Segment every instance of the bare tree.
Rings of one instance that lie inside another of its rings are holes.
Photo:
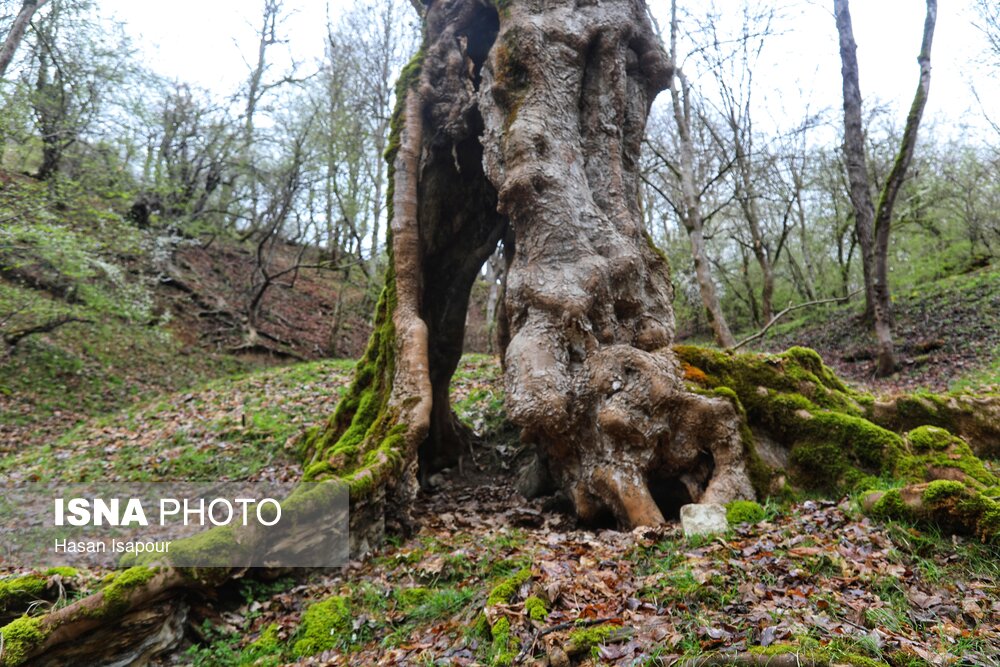
[[[702,56],[717,84],[719,111],[723,127],[712,134],[720,150],[733,157],[733,168],[730,173],[735,201],[739,208],[749,237],[744,244],[755,259],[761,274],[760,324],[770,320],[774,313],[773,302],[776,264],[780,256],[780,244],[773,246],[766,228],[765,212],[762,207],[759,179],[765,167],[762,163],[766,157],[753,124],[754,72],[756,64],[768,36],[772,34],[777,11],[769,7],[760,8],[744,2],[741,6],[740,30],[733,38],[719,32],[719,16],[709,14],[700,29],[706,44],[702,51]]]
[[[992,0],[975,0],[974,5],[977,15],[976,27],[979,28],[986,38],[991,52],[999,64],[1000,62],[1000,6]]]
[[[855,42],[848,0],[834,0],[834,10],[839,37],[842,66],[844,113],[844,152],[855,216],[855,227],[861,249],[865,277],[867,310],[873,315],[878,347],[877,375],[890,375],[897,367],[892,336],[892,310],[888,277],[888,249],[894,206],[916,146],[917,134],[929,93],[931,51],[937,12],[937,0],[926,0],[926,14],[918,62],[920,69],[918,85],[907,117],[902,139],[890,172],[879,192],[877,208],[873,205],[862,130],[862,102]]]
[[[380,239],[386,215],[387,166],[383,158],[387,145],[394,93],[394,78],[414,49],[416,32],[409,21],[413,11],[401,0],[378,2],[364,0],[345,12],[337,23],[328,26],[326,57],[321,69],[318,102],[324,109],[319,128],[325,161],[325,199],[331,249],[335,252],[342,250],[365,261],[361,265],[369,294],[375,294],[380,281],[379,267],[384,259]]]
[[[272,67],[271,47],[286,43],[278,32],[285,15],[284,0],[263,0],[257,36],[257,51],[255,60],[246,62],[248,73],[243,95],[242,142],[240,164],[247,201],[245,218],[248,223],[244,238],[249,238],[261,229],[261,222],[259,174],[256,169],[259,153],[257,126],[258,115],[265,97],[288,85],[302,82],[295,74],[298,65],[293,62],[290,70],[269,78]]]
[[[695,124],[708,122],[695,100],[691,85],[683,69],[678,48],[679,26],[677,0],[671,2],[670,56],[675,65],[674,78],[669,89],[674,125],[677,137],[677,160],[668,159],[665,147],[658,147],[654,141],[646,142],[659,163],[667,172],[660,171],[661,181],[669,175],[675,183],[675,195],[668,194],[664,189],[648,182],[669,204],[688,234],[695,273],[701,299],[716,341],[721,347],[731,347],[735,342],[718,297],[705,247],[704,225],[721,207],[708,212],[703,209],[703,200],[707,192],[719,183],[732,166],[732,161],[711,159],[702,161],[711,164],[706,174],[705,165],[696,165]]]

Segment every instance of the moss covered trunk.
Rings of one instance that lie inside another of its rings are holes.
[[[310,479],[334,475],[350,483],[352,494],[352,540],[357,551],[378,540],[385,521],[406,524],[407,510],[421,479],[433,471],[458,464],[468,445],[469,432],[451,412],[448,395],[449,383],[461,356],[468,302],[474,279],[506,231],[507,219],[497,212],[497,193],[482,171],[482,120],[477,98],[485,60],[498,29],[498,14],[492,5],[484,1],[465,0],[461,2],[435,2],[427,9],[423,47],[401,76],[387,157],[390,163],[389,268],[368,351],[357,367],[354,383],[329,423],[307,438],[307,451],[312,460],[305,475]]]

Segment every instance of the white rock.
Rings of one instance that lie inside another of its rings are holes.
[[[684,536],[714,534],[727,532],[728,526],[725,507],[718,504],[689,504],[681,507],[680,516]]]

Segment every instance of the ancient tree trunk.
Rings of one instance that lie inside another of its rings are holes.
[[[937,0],[928,0],[920,53],[918,57],[920,72],[917,89],[907,118],[902,140],[891,171],[880,193],[877,210],[873,205],[866,163],[861,115],[861,98],[857,57],[848,0],[834,0],[835,16],[839,35],[842,65],[845,126],[844,152],[855,216],[857,237],[861,247],[866,289],[866,319],[873,321],[878,345],[877,375],[884,376],[891,374],[897,367],[892,336],[892,309],[888,276],[888,250],[893,208],[914,152],[918,130],[929,92],[930,78],[930,57],[937,12]]]
[[[481,101],[485,121],[486,173],[498,189],[500,211],[509,217],[517,247],[509,270],[505,306],[511,337],[505,356],[506,405],[509,417],[522,428],[522,440],[536,444],[581,519],[595,519],[610,512],[624,526],[660,523],[664,517],[653,495],[667,494],[709,501],[724,501],[754,495],[745,470],[737,417],[730,403],[685,392],[669,345],[673,336],[672,294],[666,261],[644,236],[640,222],[638,157],[650,102],[670,82],[671,66],[650,24],[644,2],[619,0],[583,6],[573,2],[511,3],[501,14],[500,32],[485,71]]]
[[[448,387],[459,358],[469,293],[476,275],[503,235],[508,267],[497,332],[505,363],[508,411],[585,520],[609,515],[625,526],[663,522],[655,497],[722,501],[754,495],[747,475],[737,413],[730,401],[688,393],[669,345],[674,332],[667,262],[643,234],[638,205],[638,158],[650,101],[670,82],[671,66],[654,34],[643,1],[623,0],[583,7],[567,0],[544,4],[509,2],[500,9],[485,0],[438,0],[426,8],[424,48],[401,82],[393,141],[391,267],[371,346],[359,367],[355,384],[327,427],[312,436],[308,444],[313,458],[307,477],[336,474],[352,484],[353,525],[375,539],[384,518],[403,518],[417,480],[460,461],[468,434],[449,408]]]

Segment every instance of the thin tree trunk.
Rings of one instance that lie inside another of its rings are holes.
[[[907,118],[899,151],[880,195],[875,217],[875,248],[874,287],[876,303],[876,332],[879,348],[877,373],[881,376],[891,374],[897,366],[895,358],[891,328],[893,319],[888,270],[888,252],[893,210],[895,203],[914,153],[918,131],[929,93],[931,70],[931,52],[937,12],[937,0],[928,0],[920,53],[918,59],[920,70],[917,88]]]
[[[843,151],[850,189],[850,195],[855,214],[855,231],[860,248],[865,286],[865,321],[871,323],[875,322],[874,229],[875,210],[872,200],[866,162],[862,118],[862,99],[860,90],[856,43],[854,37],[848,0],[834,0],[834,9],[839,38],[842,67],[844,119],[844,138]]]
[[[11,28],[0,49],[0,79],[4,76],[21,42],[32,17],[39,8],[44,5],[47,0],[24,0],[23,4],[11,27]]]
[[[773,315],[774,274],[761,223],[761,217],[751,170],[750,159],[741,145],[736,143],[737,158],[736,163],[739,170],[737,192],[738,198],[751,234],[752,252],[762,274],[761,300],[762,318],[764,322],[769,321]]]
[[[682,71],[677,69],[670,90],[674,118],[677,126],[680,149],[678,170],[680,174],[682,202],[677,209],[689,237],[696,277],[702,302],[716,342],[720,347],[727,348],[734,346],[735,341],[719,301],[705,250],[703,227],[704,221],[699,194],[694,183],[694,150],[691,126],[692,114],[689,85]],[[677,1],[671,3],[671,57],[674,62],[678,62],[677,37],[679,30],[677,18]]]
[[[498,248],[486,263],[485,268],[485,277],[489,286],[488,291],[485,311],[487,342],[487,352],[493,354],[497,348],[497,329],[498,309],[502,288],[501,283],[505,280],[506,264],[502,249]]]
[[[869,278],[878,348],[877,376],[885,376],[894,372],[897,366],[892,335],[892,310],[888,270],[888,251],[893,208],[914,152],[919,128],[930,88],[930,59],[937,12],[937,0],[928,0],[918,64],[920,71],[916,92],[908,114],[900,147],[889,175],[880,193],[877,210],[872,208],[867,177],[861,180],[865,170],[865,161],[861,128],[861,103],[856,52],[848,0],[834,0],[837,25],[840,36],[844,84],[845,134],[845,151],[857,221],[861,225],[862,217],[870,215],[869,235],[865,238],[859,225],[858,233],[866,266],[866,288]],[[865,251],[865,242],[872,244],[870,252]],[[858,202],[862,191],[868,200]],[[859,165],[862,173],[857,173]]]

